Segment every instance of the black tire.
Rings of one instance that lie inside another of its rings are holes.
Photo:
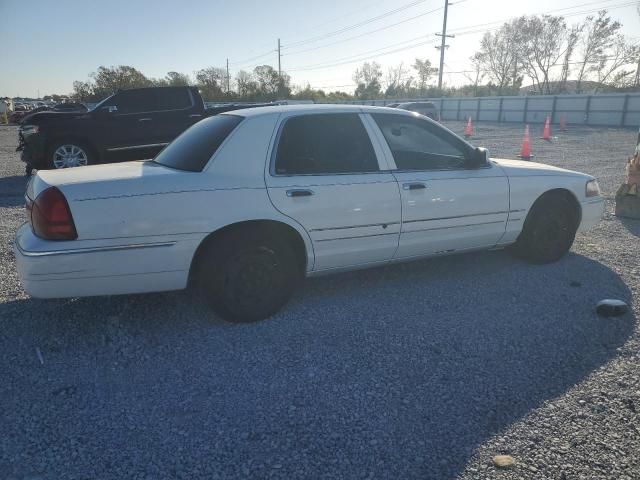
[[[545,264],[557,261],[568,252],[574,241],[579,221],[578,214],[575,207],[575,203],[568,195],[561,192],[550,192],[545,194],[535,202],[526,219],[523,228],[515,244],[511,246],[512,253],[516,256],[534,264]]]
[[[47,151],[47,167],[50,169],[69,168],[56,166],[56,152],[58,152],[60,148],[67,146],[74,147],[82,152],[82,157],[87,159],[85,164],[83,160],[82,165],[69,165],[69,167],[89,165],[95,164],[96,156],[92,148],[84,142],[73,139],[62,139],[54,142]],[[72,149],[68,149],[71,153]]]
[[[251,322],[268,318],[281,309],[288,301],[302,277],[302,270],[297,261],[294,249],[285,239],[248,229],[242,229],[226,233],[223,237],[210,243],[198,260],[196,278],[198,289],[203,294],[213,310],[226,320],[234,322]]]

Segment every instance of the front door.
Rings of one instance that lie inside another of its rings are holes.
[[[472,150],[470,146],[444,128],[427,120],[408,115],[386,114],[372,115],[385,141],[383,145],[395,164],[394,175],[398,182],[402,198],[402,231],[396,258],[442,254],[472,249],[487,248],[494,246],[504,233],[509,213],[509,190],[507,177],[500,168],[490,163],[481,168],[468,168],[467,159]]]
[[[388,261],[393,257],[398,245],[401,215],[400,208],[400,196],[395,178],[386,170],[386,164],[378,144],[374,147],[367,129],[358,113],[303,114],[290,113],[283,117],[272,152],[270,165],[266,178],[270,199],[276,208],[302,225],[311,236],[315,257],[314,270],[322,270]]]

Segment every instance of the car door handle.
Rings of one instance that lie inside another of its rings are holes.
[[[412,183],[404,183],[403,185],[403,189],[406,190],[415,190],[426,189],[427,187],[425,183],[419,182],[416,182]]]
[[[151,118],[141,118],[137,121],[141,122],[145,122],[150,121],[153,119]]]
[[[191,114],[190,113],[189,118],[199,118],[203,116],[200,114]]]
[[[289,197],[300,197],[311,196],[315,193],[311,190],[305,189],[295,189],[291,190],[287,190],[285,194]]]

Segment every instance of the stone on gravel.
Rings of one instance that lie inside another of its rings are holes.
[[[495,466],[501,468],[507,468],[511,467],[515,465],[515,460],[512,456],[508,455],[495,455],[492,460]]]

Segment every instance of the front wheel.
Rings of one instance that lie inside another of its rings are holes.
[[[511,246],[511,251],[518,257],[535,264],[543,264],[557,261],[568,252],[573,243],[579,222],[579,218],[571,199],[561,192],[549,192],[538,199],[533,206],[526,219],[522,230],[515,244]]]
[[[301,270],[297,264],[294,250],[288,242],[268,235],[239,230],[228,234],[208,245],[200,259],[197,272],[197,280],[200,291],[204,294],[213,310],[226,320],[237,322],[249,322],[265,319],[276,313],[290,298],[301,277]]]
[[[82,143],[77,141],[63,141],[55,143],[50,150],[49,157],[50,160],[49,165],[51,169],[59,169],[90,165],[93,161],[93,155],[90,149]]]

